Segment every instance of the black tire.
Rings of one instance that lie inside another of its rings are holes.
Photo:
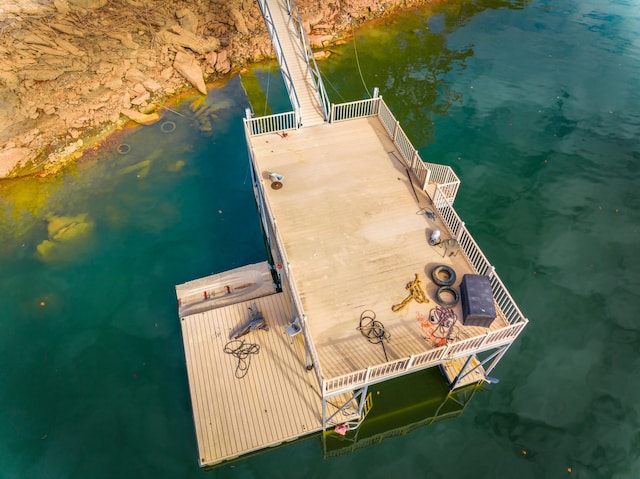
[[[436,301],[442,306],[447,308],[455,306],[460,300],[460,295],[458,291],[453,288],[449,286],[441,286],[436,292]],[[447,301],[442,298],[442,293],[446,293],[450,294],[454,297],[451,301]]]
[[[446,265],[438,265],[433,269],[431,273],[432,279],[437,286],[450,286],[454,284],[456,280],[456,274],[454,270],[450,267]],[[444,279],[440,276],[443,272],[447,277]]]

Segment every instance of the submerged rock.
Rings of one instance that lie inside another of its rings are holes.
[[[51,216],[48,220],[48,238],[44,240],[37,246],[36,251],[38,257],[45,261],[57,261],[71,259],[78,250],[78,245],[87,241],[94,229],[95,223],[89,219],[87,214],[83,213],[73,217],[65,216]]]

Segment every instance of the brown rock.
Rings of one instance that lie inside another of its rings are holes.
[[[135,110],[127,109],[122,109],[121,113],[128,117],[130,119],[140,124],[149,125],[154,123],[160,120],[160,116],[156,113],[147,114],[141,113]]]
[[[132,98],[131,103],[134,105],[139,106],[141,105],[150,99],[150,93],[146,91],[133,99]]]
[[[67,0],[54,0],[53,2],[54,6],[58,12],[59,13],[63,15],[65,15],[70,12],[70,8]]]
[[[180,26],[184,29],[192,33],[197,33],[197,31],[199,20],[197,15],[187,8],[182,8],[176,11],[176,16],[179,20]]]
[[[82,56],[84,55],[84,51],[83,51],[68,41],[65,40],[61,38],[57,38],[56,41],[57,45],[59,46],[73,55],[78,56]]]
[[[129,81],[139,83],[144,82],[147,78],[145,74],[138,69],[135,68],[131,68],[126,71],[125,75],[125,79]]]
[[[151,79],[150,79],[143,82],[145,89],[151,92],[155,92],[161,89],[162,87],[160,83],[155,80]]]
[[[85,9],[90,10],[100,8],[107,4],[108,0],[68,0],[68,4],[70,8],[74,9]]]
[[[23,80],[46,81],[50,81],[56,79],[66,72],[63,70],[44,67],[36,68],[23,69],[18,73],[18,77]]]
[[[131,106],[131,96],[129,92],[128,91],[124,93],[122,99],[122,105],[125,109],[129,109]]]
[[[66,34],[80,37],[84,37],[84,32],[73,25],[64,21],[52,21],[49,25],[54,29],[58,31]]]
[[[230,15],[238,32],[244,35],[248,35],[249,33],[244,16],[242,14],[238,9],[232,8],[230,11]]]
[[[158,32],[155,37],[156,41],[161,44],[167,44],[175,46],[181,46],[189,49],[197,53],[203,54],[208,52],[217,50],[220,45],[219,41],[214,37],[204,38],[196,35],[176,25],[171,28],[171,31],[165,30]]]
[[[134,92],[138,94],[141,94],[146,92],[146,89],[142,83],[136,83],[133,87]]]
[[[4,177],[12,170],[17,167],[22,165],[24,161],[26,161],[32,153],[29,148],[8,148],[0,151],[0,177]]]
[[[108,31],[104,33],[109,37],[120,41],[124,47],[130,50],[136,50],[140,47],[137,43],[132,40],[132,36],[130,32],[122,33],[124,32],[110,32]]]
[[[178,72],[203,94],[206,95],[207,91],[203,76],[203,73],[200,65],[194,56],[185,52],[178,51],[176,55],[173,66]]]

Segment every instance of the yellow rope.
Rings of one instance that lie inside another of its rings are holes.
[[[413,299],[418,303],[428,303],[429,299],[427,298],[425,293],[421,286],[421,282],[417,273],[416,272],[414,280],[406,284],[406,289],[410,292],[408,296],[400,303],[392,306],[392,311],[397,312],[401,310],[409,304]]]

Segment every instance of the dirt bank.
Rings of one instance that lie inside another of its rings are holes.
[[[90,138],[100,137],[131,120],[150,124],[158,119],[157,111],[168,98],[187,88],[195,87],[206,95],[205,82],[211,82],[237,71],[249,63],[273,56],[271,45],[257,2],[250,0],[0,0],[0,178],[32,174],[46,175],[57,172],[67,162],[80,157]],[[297,0],[297,6],[312,44],[319,48],[331,44],[354,25],[408,6],[430,2],[423,0]]]

